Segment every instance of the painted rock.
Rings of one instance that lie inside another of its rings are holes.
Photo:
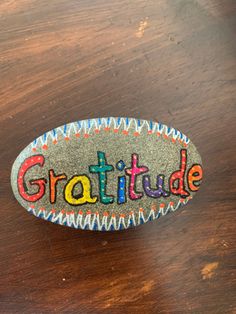
[[[192,142],[181,132],[157,122],[127,118],[115,118],[111,117],[86,120],[70,123],[52,130],[37,138],[22,151],[15,161],[12,168],[11,179],[12,188],[16,198],[23,207],[36,216],[52,222],[80,229],[98,230],[105,231],[126,229],[159,218],[187,203],[199,188],[202,178],[201,158]]]

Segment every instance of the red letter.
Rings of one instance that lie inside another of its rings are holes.
[[[176,195],[180,195],[181,197],[185,197],[189,196],[189,192],[186,191],[184,185],[184,178],[186,169],[187,157],[187,153],[186,149],[182,149],[181,151],[181,155],[180,170],[178,170],[172,173],[170,178],[169,180],[170,190],[172,194]],[[178,182],[177,187],[175,186],[174,185],[177,180]]]
[[[20,194],[23,199],[29,202],[35,202],[42,198],[45,193],[45,189],[46,179],[43,178],[35,180],[31,180],[29,181],[30,185],[36,185],[39,187],[37,192],[33,194],[29,194],[26,189],[27,189],[25,185],[24,178],[27,171],[32,167],[36,165],[40,165],[42,167],[44,164],[44,156],[42,155],[35,155],[26,159],[21,166],[19,170],[18,175],[17,181],[19,194]]]

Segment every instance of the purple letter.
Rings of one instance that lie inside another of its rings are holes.
[[[156,189],[155,190],[150,188],[150,177],[149,175],[145,175],[144,177],[143,175],[143,186],[144,190],[147,195],[148,196],[154,198],[158,198],[162,196],[164,197],[168,197],[169,195],[170,194],[163,189],[164,179],[164,175],[161,175],[157,176],[156,187],[158,188]]]

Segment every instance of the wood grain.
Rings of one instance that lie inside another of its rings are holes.
[[[0,0],[0,137],[1,145],[0,158],[1,238],[0,265],[0,313],[218,313],[236,313],[236,234],[235,230],[236,164],[235,128],[236,120],[236,43],[235,39],[236,21],[236,2],[232,0],[129,0],[79,0]],[[203,157],[205,176],[201,189],[190,205],[176,213],[133,230],[110,233],[80,231],[55,225],[29,215],[14,199],[9,182],[11,166],[18,153],[37,136],[63,123],[90,117],[109,116],[130,116],[157,120],[180,129],[192,139]]]

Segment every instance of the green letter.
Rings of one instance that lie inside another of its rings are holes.
[[[98,173],[99,183],[99,191],[100,199],[101,203],[105,204],[109,204],[113,203],[114,199],[114,197],[112,196],[106,195],[106,190],[107,176],[106,172],[115,170],[113,169],[115,168],[111,165],[108,165],[106,162],[105,152],[97,152],[98,160],[98,165],[93,165],[89,166],[89,171],[92,173]]]

